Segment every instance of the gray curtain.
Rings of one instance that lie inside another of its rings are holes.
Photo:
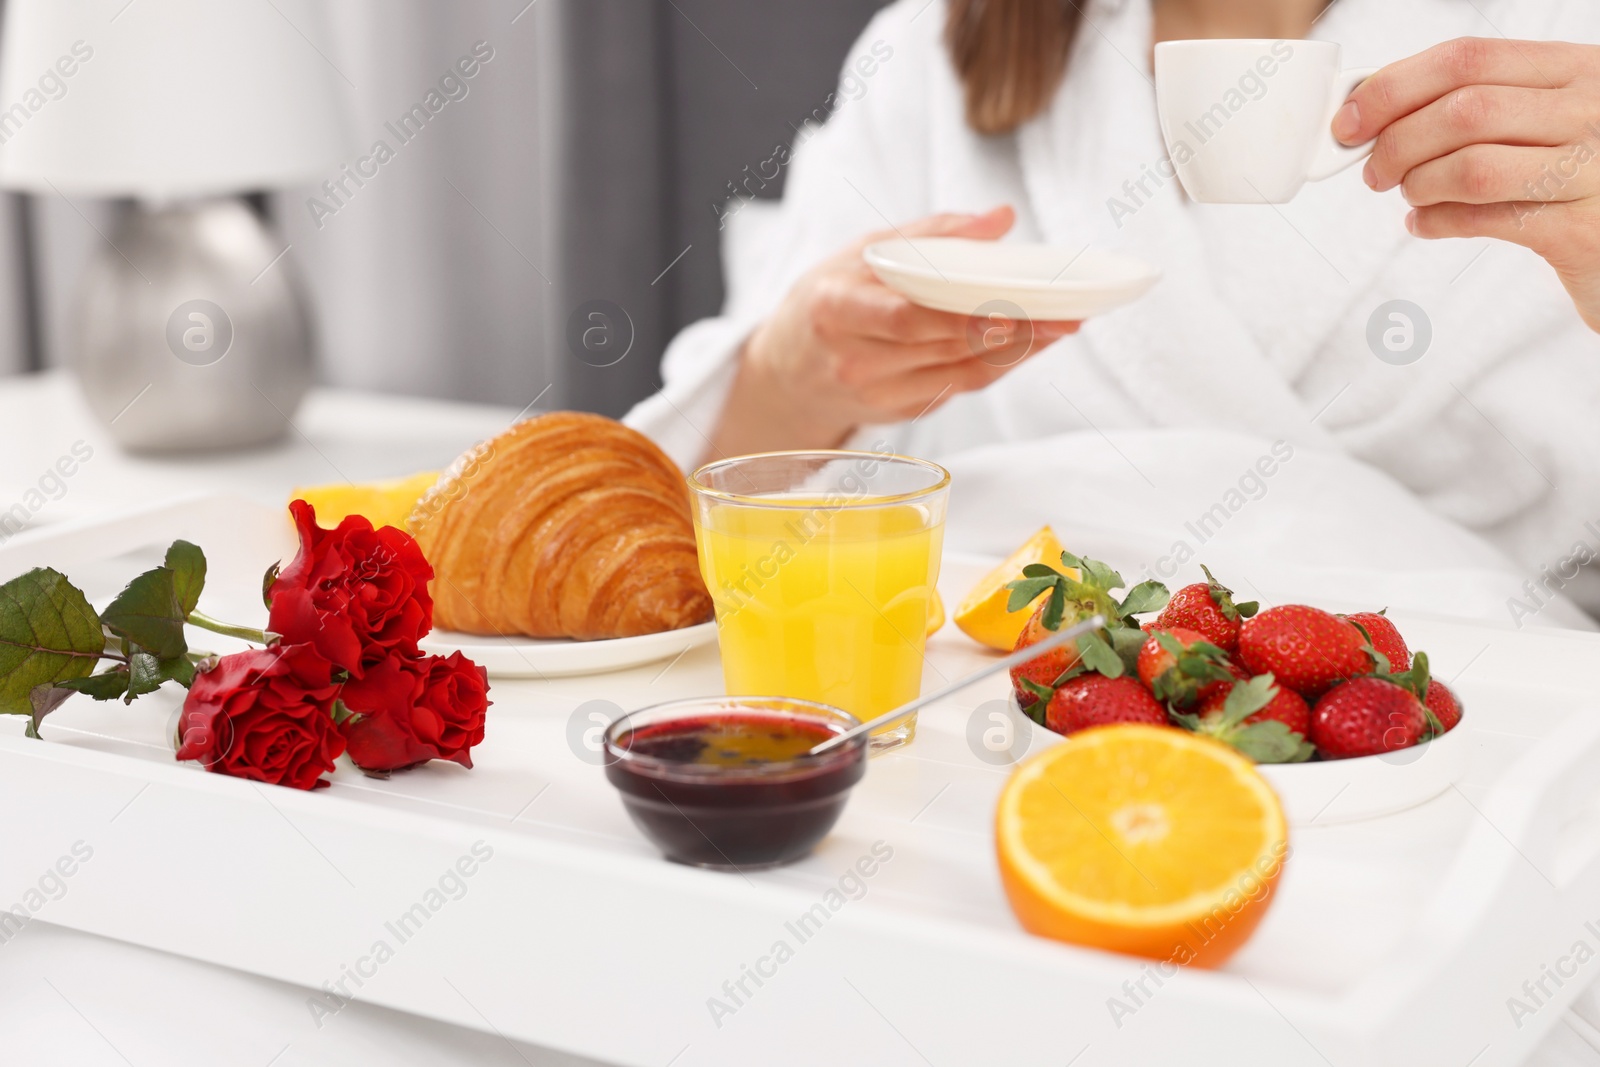
[[[350,164],[384,139],[395,154],[359,187],[333,168],[334,195],[315,183],[266,197],[315,310],[323,380],[333,385],[511,405],[572,406],[618,415],[657,387],[660,354],[679,327],[718,310],[722,289],[716,208],[745,168],[768,158],[832,91],[845,50],[883,0],[812,0],[782,4],[726,0],[333,0],[323,24],[297,27],[346,88],[357,137]],[[63,362],[74,281],[103,224],[103,204],[49,198],[0,202],[0,373]],[[422,130],[402,145],[390,128],[476,48],[494,53]],[[29,327],[29,278],[39,327]],[[19,224],[25,217],[36,237],[30,247]],[[782,177],[760,195],[778,196]]]

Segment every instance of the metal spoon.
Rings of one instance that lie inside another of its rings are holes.
[[[824,741],[807,751],[804,755],[813,756],[824,753],[860,735],[880,728],[964,689],[985,678],[1028,662],[1044,654],[1059,648],[1078,637],[1104,627],[1107,621],[1103,615],[1096,615],[986,666],[932,693],[919,698]]]

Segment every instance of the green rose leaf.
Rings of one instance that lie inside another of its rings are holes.
[[[177,540],[169,547],[165,559],[165,567],[173,572],[173,586],[180,610],[185,617],[195,610],[206,579],[207,565],[203,551],[198,546],[183,540]]]
[[[165,680],[161,660],[147,652],[136,652],[130,655],[127,691],[124,702],[130,704],[135,697],[157,690]]]
[[[127,693],[129,686],[129,669],[119,666],[102,673],[60,683],[68,692],[80,692],[98,701],[103,701],[121,698]]]
[[[38,568],[0,586],[0,713],[34,716],[38,713],[32,695],[37,687],[54,688],[65,682],[88,676],[104,652],[105,642],[100,620],[82,593],[58,571]]]
[[[187,614],[179,600],[174,571],[163,565],[136,576],[102,613],[101,620],[108,630],[161,659],[182,655],[187,649],[183,628]]]

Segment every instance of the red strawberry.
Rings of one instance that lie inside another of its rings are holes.
[[[1046,653],[1022,665],[1011,668],[1010,675],[1019,706],[1026,710],[1040,698],[1024,684],[1024,680],[1045,689],[1051,687],[1060,676],[1079,662],[1080,654],[1076,647],[1070,644]],[[1046,629],[1041,618],[1048,605],[1047,601],[1035,611],[1019,636],[1014,651],[1019,651],[1051,636],[1057,631]]]
[[[1432,711],[1442,727],[1444,732],[1448,732],[1460,722],[1462,715],[1462,707],[1453,692],[1444,684],[1435,680],[1430,680],[1427,687],[1424,703],[1427,708]]]
[[[1203,699],[1195,714],[1173,713],[1176,721],[1197,733],[1214,738],[1232,746],[1258,763],[1284,763],[1305,761],[1315,753],[1307,739],[1310,712],[1303,698],[1293,691],[1278,685],[1270,674],[1219,687]]]
[[[1051,699],[1046,714],[1046,727],[1064,736],[1089,727],[1121,723],[1137,723],[1168,725],[1167,712],[1138,681],[1126,675],[1114,678],[1094,673],[1086,673],[1070,679],[1059,688]]]
[[[1392,622],[1382,613],[1363,612],[1345,616],[1350,621],[1359,625],[1367,634],[1373,647],[1387,658],[1390,672],[1403,673],[1411,669],[1411,654],[1406,642]]]
[[[1189,706],[1218,684],[1231,682],[1233,670],[1222,650],[1200,632],[1182,627],[1176,627],[1169,630],[1153,630],[1139,650],[1136,667],[1139,678],[1158,699],[1180,708]],[[1173,645],[1182,647],[1175,652]]]
[[[1428,732],[1429,726],[1423,705],[1410,690],[1386,678],[1369,676],[1356,678],[1338,686],[1318,701],[1312,713],[1310,739],[1324,758],[1337,759],[1371,755],[1403,749],[1418,744]]]
[[[1272,673],[1280,684],[1288,686],[1309,699],[1320,695],[1339,682],[1373,673],[1374,662],[1367,650],[1367,640],[1353,623],[1327,612],[1307,605],[1286,605],[1268,609],[1242,625],[1239,642],[1239,661],[1254,675]]]
[[[1170,630],[1184,628],[1200,632],[1209,641],[1231,655],[1237,650],[1242,620],[1256,614],[1257,602],[1234,603],[1231,590],[1217,582],[1206,567],[1201,567],[1209,581],[1188,585],[1178,590],[1155,620],[1152,628]]]
[[[1309,736],[1311,710],[1304,698],[1294,691],[1281,686],[1273,686],[1274,694],[1267,704],[1242,720],[1242,726],[1270,720],[1281,722],[1291,731],[1305,737]],[[1221,715],[1233,685],[1223,688],[1219,688],[1203,699],[1196,712],[1203,719]]]

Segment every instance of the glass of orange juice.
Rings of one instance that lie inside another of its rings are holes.
[[[920,694],[927,624],[939,571],[950,478],[946,470],[930,462],[879,452],[817,451],[758,454],[713,462],[691,475],[699,564],[714,601],[726,690],[729,694],[797,698],[838,707],[865,721],[914,699]],[[915,732],[914,716],[872,736],[874,752],[909,743]]]

